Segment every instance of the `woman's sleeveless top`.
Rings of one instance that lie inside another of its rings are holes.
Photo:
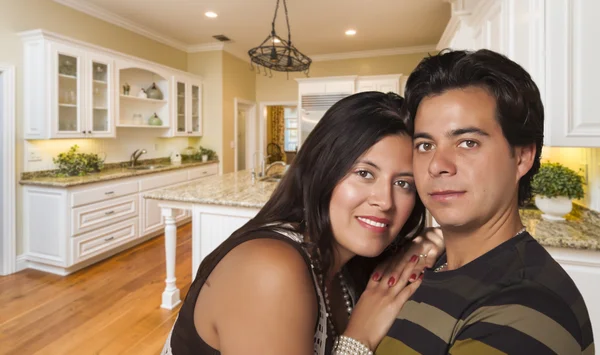
[[[206,265],[211,272],[227,253],[240,244],[253,239],[266,238],[277,239],[289,243],[301,253],[310,271],[318,301],[318,318],[315,326],[314,345],[313,355],[325,355],[327,350],[332,348],[333,339],[328,339],[326,309],[325,300],[316,274],[308,252],[303,245],[303,236],[290,230],[273,226],[270,230],[254,232],[234,239],[230,238],[223,243],[219,250],[221,257],[214,260],[210,265]],[[162,351],[160,355],[186,355],[190,354],[201,355],[220,355],[219,351],[209,346],[198,334],[195,327],[193,318],[196,301],[205,280],[200,280],[197,275],[187,294],[174,325],[169,334]],[[352,287],[349,287],[352,304],[355,305],[355,294]]]

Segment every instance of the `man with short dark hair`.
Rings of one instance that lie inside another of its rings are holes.
[[[419,354],[529,354],[594,355],[592,330],[586,306],[576,286],[566,273],[523,227],[518,208],[531,197],[531,178],[539,170],[544,128],[544,112],[538,88],[524,69],[504,56],[488,50],[474,51],[447,51],[424,59],[409,77],[405,92],[405,108],[414,125],[414,173],[418,192],[425,205],[441,227],[446,245],[446,253],[432,270],[426,271],[422,284],[400,313],[394,324],[376,351],[376,355]]]

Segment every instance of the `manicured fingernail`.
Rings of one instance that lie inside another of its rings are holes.
[[[410,260],[411,263],[415,262],[418,258],[418,257],[417,255],[413,255]]]
[[[419,276],[419,280],[422,280],[424,276],[424,274],[422,274]]]
[[[415,275],[417,274],[412,274],[409,279],[409,282],[411,282],[415,281],[417,276]]]
[[[380,277],[379,273],[377,272],[375,272],[372,277],[372,278],[374,281],[378,281]]]
[[[392,275],[388,281],[388,286],[392,287],[395,283],[395,279]]]

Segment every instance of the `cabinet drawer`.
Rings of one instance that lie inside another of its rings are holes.
[[[140,191],[144,191],[152,189],[156,189],[164,186],[168,186],[187,181],[188,173],[187,171],[179,171],[171,173],[163,174],[158,176],[150,177],[140,180]]]
[[[134,194],[117,199],[114,199],[73,209],[71,221],[72,225],[72,235],[77,235],[98,228],[113,224],[117,221],[124,219],[138,216],[139,211],[138,206],[138,194]]]
[[[73,259],[73,264],[75,264],[110,250],[118,246],[138,238],[138,218],[133,218],[123,222],[106,227],[71,239],[71,247]]]
[[[218,170],[218,168],[217,164],[212,164],[204,166],[203,166],[196,168],[190,169],[189,172],[189,176],[188,180],[192,180],[217,174]]]
[[[130,182],[110,185],[92,189],[87,189],[82,191],[74,192],[71,198],[71,206],[75,207],[87,204],[101,201],[138,192],[138,181],[132,181]]]

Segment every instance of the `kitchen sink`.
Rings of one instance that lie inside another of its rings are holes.
[[[283,175],[281,174],[272,174],[274,175],[269,175],[258,180],[265,182],[280,182],[283,177]]]
[[[128,168],[128,169],[133,170],[151,170],[161,168],[166,166],[164,165],[139,165],[141,166],[129,167]]]

